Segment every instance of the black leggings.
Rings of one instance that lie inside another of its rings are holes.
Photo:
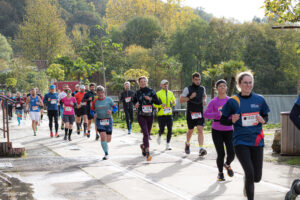
[[[167,143],[171,143],[170,142],[172,136],[172,132],[173,120],[171,115],[166,115],[168,116],[158,116],[159,132],[159,136],[161,136],[164,132],[165,127],[166,125],[168,130],[167,137]]]
[[[130,109],[124,109],[126,122],[127,124],[127,128],[129,131],[130,124],[134,123],[133,122],[133,109],[132,108]]]
[[[238,145],[239,146],[235,146],[235,152],[237,157],[241,164],[245,174],[245,187],[248,200],[253,200],[254,198],[254,182],[260,182],[260,181],[262,177],[263,159],[263,148],[262,146],[256,147],[252,146],[248,146]]]
[[[235,155],[233,146],[232,141],[232,137],[233,131],[220,131],[213,129],[212,130],[212,137],[217,153],[217,159],[216,161],[219,172],[223,172],[223,168],[225,155],[224,144],[225,144],[227,154],[226,163],[229,166],[234,159]]]
[[[8,105],[8,115],[9,117],[13,117],[13,111],[12,113],[13,107],[13,105],[9,104]]]
[[[53,119],[54,117],[55,127],[56,134],[58,131],[58,111],[56,110],[48,110],[48,114],[49,122],[50,131],[52,132],[53,128],[52,129],[53,125]]]

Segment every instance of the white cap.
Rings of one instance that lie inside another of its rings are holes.
[[[161,85],[165,85],[163,84],[168,83],[168,81],[166,80],[162,80],[161,83]]]
[[[80,89],[85,89],[85,87],[86,86],[82,85],[81,84]]]

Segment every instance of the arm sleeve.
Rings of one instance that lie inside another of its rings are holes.
[[[162,104],[161,103],[160,99],[159,99],[154,91],[153,90],[152,101],[153,103],[158,105]]]
[[[229,126],[233,125],[232,120],[233,119],[229,119],[229,118],[222,115],[220,121],[221,124],[225,126]]]
[[[293,122],[296,127],[300,130],[300,106],[296,104],[295,104],[292,109],[290,113],[290,118]]]
[[[236,100],[231,99],[230,98],[222,108],[222,115],[220,119],[220,123],[225,126],[230,126],[234,123],[232,123],[232,119],[229,118],[231,115],[236,113],[235,109],[236,110],[237,108],[235,107],[239,105],[234,105],[238,103],[237,102],[233,102]]]
[[[206,110],[205,111],[203,115],[204,115],[204,118],[209,119],[218,119],[216,120],[220,119],[220,113],[219,111],[215,112],[214,113],[213,104],[214,101],[212,99],[208,105]]]
[[[134,93],[136,94],[134,94],[132,99],[132,103],[135,104],[138,102],[137,92]]]

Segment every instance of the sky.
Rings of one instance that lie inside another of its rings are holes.
[[[201,7],[204,8],[205,12],[210,13],[211,13],[216,17],[234,18],[240,22],[251,21],[252,21],[253,17],[256,16],[262,18],[264,17],[264,9],[260,8],[264,4],[264,0],[185,0],[184,4],[193,8]]]

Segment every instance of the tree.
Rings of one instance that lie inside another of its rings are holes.
[[[16,86],[17,82],[18,81],[14,78],[7,78],[6,81],[6,85],[7,87],[12,89],[13,88]]]
[[[278,22],[281,23],[286,23],[288,22],[295,23],[300,21],[300,2],[297,0],[265,0],[264,3],[265,12],[265,16],[271,17],[269,18],[272,19],[276,17]]]
[[[134,18],[127,23],[123,32],[124,40],[124,45],[127,46],[134,44],[141,46],[145,48],[151,48],[157,38],[159,38],[162,34],[162,30],[161,25],[160,25],[158,20],[154,17],[141,17],[139,16]]]
[[[27,59],[32,60],[32,59],[39,60],[48,60],[51,62],[59,54],[70,51],[69,40],[65,33],[65,25],[63,21],[60,17],[59,11],[57,9],[57,5],[55,0],[29,0],[26,6],[26,13],[23,24],[21,25],[17,40],[17,44],[21,49],[23,54]]]
[[[221,70],[220,69],[220,65],[212,65],[214,66],[210,66],[205,70],[203,72],[204,76],[208,77],[211,81],[211,99],[213,99],[215,94],[215,89],[216,89],[215,87],[216,79],[220,74]]]
[[[0,70],[6,69],[8,67],[8,63],[10,60],[12,56],[13,52],[11,47],[10,44],[9,44],[4,36],[0,34]]]
[[[148,78],[149,78],[149,73],[146,71],[142,69],[130,69],[128,70],[124,73],[126,81],[127,80],[135,80],[137,81],[139,77],[144,76]]]
[[[51,64],[47,70],[47,75],[53,79],[60,81],[63,81],[64,79],[64,72],[63,65],[57,64]]]

